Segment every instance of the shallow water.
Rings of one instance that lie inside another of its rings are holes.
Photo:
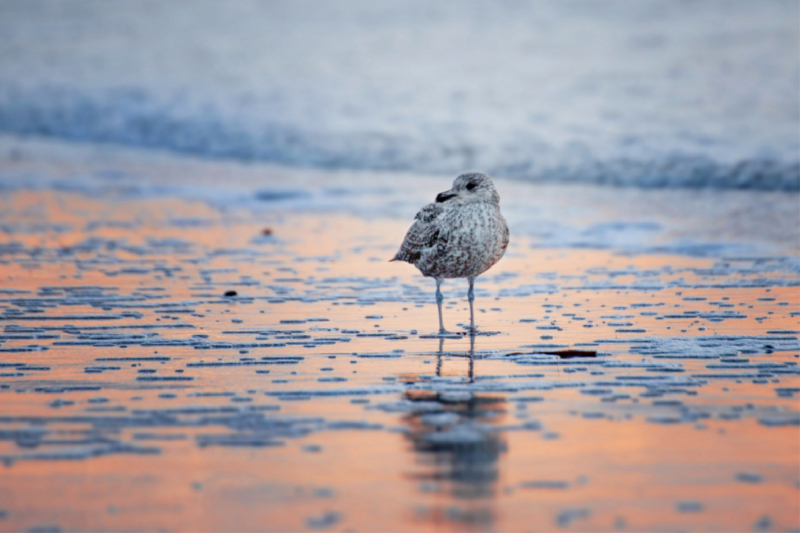
[[[477,338],[464,335],[469,316],[463,279],[445,283],[445,325],[455,334],[439,339],[432,283],[407,264],[388,263],[421,201],[450,186],[448,178],[311,173],[268,167],[244,167],[114,152],[80,158],[76,149],[18,143],[19,157],[2,161],[0,211],[0,403],[0,529],[351,530],[797,530],[800,477],[800,295],[795,233],[796,195],[719,194],[717,204],[695,213],[690,193],[671,202],[659,192],[624,192],[497,182],[513,235],[507,256],[476,282]],[[788,217],[741,217],[769,210]],[[567,349],[582,351],[569,358],[552,353]],[[212,185],[225,175],[227,188]]]

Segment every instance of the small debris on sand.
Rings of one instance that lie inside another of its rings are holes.
[[[563,350],[559,350],[553,351],[541,352],[550,355],[556,355],[562,358],[585,357],[597,357],[597,351],[588,350],[566,349]]]

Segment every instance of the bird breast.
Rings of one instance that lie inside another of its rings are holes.
[[[424,275],[433,277],[454,278],[476,276],[484,272],[498,261],[503,255],[508,243],[508,227],[497,205],[489,202],[481,202],[467,204],[444,210],[433,222],[438,230],[435,244],[423,251],[416,265]]]

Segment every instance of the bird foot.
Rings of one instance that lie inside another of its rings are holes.
[[[475,325],[468,325],[464,323],[457,324],[464,330],[459,334],[473,336],[481,334],[479,330]]]

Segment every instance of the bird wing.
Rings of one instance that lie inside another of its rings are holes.
[[[414,264],[419,260],[424,249],[429,248],[435,245],[439,232],[437,219],[444,210],[441,204],[433,203],[425,206],[415,215],[415,221],[407,233],[400,249],[392,260],[399,260],[408,262]]]

